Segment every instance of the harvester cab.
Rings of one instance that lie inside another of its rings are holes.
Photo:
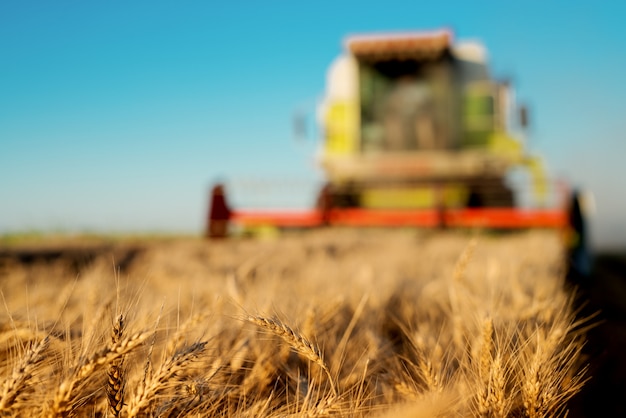
[[[523,135],[526,118],[524,109],[515,103],[514,91],[508,83],[495,81],[489,73],[485,48],[478,42],[454,42],[450,31],[442,31],[352,36],[346,39],[343,54],[334,61],[328,72],[326,93],[319,112],[324,137],[318,159],[327,181],[319,193],[316,207],[299,211],[232,209],[225,206],[224,188],[215,187],[208,221],[207,236],[224,236],[233,225],[243,229],[264,226],[276,228],[307,228],[321,226],[382,226],[514,228],[564,228],[569,224],[567,189],[555,187],[547,181],[541,160],[526,154]],[[526,171],[530,186],[523,205],[519,202],[508,175],[515,170]]]
[[[514,167],[528,165],[533,167],[536,201],[543,199],[541,162],[524,154],[520,124],[515,124],[516,107],[511,87],[506,83],[493,81],[489,76],[484,47],[476,42],[452,43],[452,36],[447,30],[427,33],[354,36],[346,39],[346,53],[333,62],[328,75],[327,92],[322,112],[326,135],[320,162],[326,174],[334,206],[397,209],[511,207],[515,205],[513,192],[505,182],[507,173]]]

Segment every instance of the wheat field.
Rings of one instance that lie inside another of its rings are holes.
[[[0,396],[1,416],[60,417],[231,417],[345,416],[350,417],[538,417],[567,415],[568,401],[588,379],[581,354],[588,322],[577,319],[571,291],[565,287],[562,247],[559,234],[547,230],[509,234],[341,229],[288,234],[274,239],[211,241],[196,239],[119,240],[84,263],[69,263],[61,258],[52,262],[6,263],[0,272],[3,307],[0,317],[0,371],[3,381]]]

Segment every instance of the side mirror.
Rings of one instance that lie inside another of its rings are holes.
[[[528,109],[526,105],[520,105],[519,110],[519,122],[520,124],[523,129],[527,129],[529,125],[529,113]]]
[[[293,136],[294,140],[299,142],[307,139],[307,124],[306,115],[302,112],[296,112],[293,116],[292,126],[293,130]]]

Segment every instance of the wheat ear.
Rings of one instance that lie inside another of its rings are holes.
[[[488,317],[483,323],[482,328],[482,340],[478,357],[477,374],[477,394],[476,398],[478,415],[482,417],[490,416],[499,418],[507,416],[507,410],[508,406],[505,396],[505,386],[506,384],[501,356],[494,344],[495,334],[493,322],[492,318]]]
[[[124,369],[124,356],[122,355],[117,359],[110,362],[107,369],[107,377],[108,377],[106,389],[108,403],[110,411],[114,417],[118,417],[121,411],[124,401],[125,376]],[[123,315],[119,315],[112,328],[111,341],[113,345],[117,344],[121,341],[125,328],[125,323]]]
[[[261,328],[269,331],[275,335],[280,337],[291,346],[294,350],[302,355],[310,361],[318,365],[325,372],[328,377],[333,395],[337,396],[337,389],[333,378],[327,365],[324,361],[321,351],[317,346],[295,331],[287,325],[276,319],[259,316],[247,316],[247,320]]]
[[[81,361],[79,366],[74,368],[68,377],[62,381],[57,390],[52,406],[49,411],[48,416],[51,417],[66,416],[72,409],[71,400],[73,389],[96,371],[118,359],[138,346],[150,335],[146,333],[137,333],[131,336],[104,348],[85,360]]]
[[[454,282],[459,282],[463,280],[465,276],[465,272],[470,261],[474,253],[478,241],[475,237],[470,240],[466,246],[458,259],[456,264],[454,268],[453,276]]]
[[[129,403],[127,416],[130,418],[142,415],[148,408],[160,389],[164,388],[167,384],[178,372],[182,370],[187,363],[198,357],[204,350],[207,342],[198,342],[182,348],[172,355],[168,361],[164,362],[156,373],[151,375],[148,381],[138,387],[138,391]]]
[[[0,401],[0,410],[4,410],[10,408],[14,403],[16,399],[26,386],[28,382],[32,377],[34,369],[44,359],[43,353],[48,346],[50,340],[48,336],[43,339],[31,345],[24,355],[14,368],[11,376],[4,384]]]

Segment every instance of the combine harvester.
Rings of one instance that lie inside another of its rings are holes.
[[[315,209],[300,211],[240,210],[228,208],[223,185],[213,187],[207,230],[208,237],[225,237],[232,226],[245,230],[265,226],[280,228],[310,228],[323,226],[448,227],[501,229],[540,228],[558,228],[568,232],[569,241],[582,245],[583,226],[576,194],[565,185],[548,181],[540,159],[527,154],[524,148],[524,134],[528,119],[525,108],[516,104],[511,85],[493,80],[489,73],[484,46],[476,42],[454,42],[451,32],[443,31],[354,36],[346,39],[344,53],[330,66],[325,100],[320,109],[324,135],[320,164],[325,173],[326,183],[320,190]],[[512,172],[524,173],[530,185],[517,191],[509,185]],[[521,192],[526,192],[525,202],[519,204]]]

